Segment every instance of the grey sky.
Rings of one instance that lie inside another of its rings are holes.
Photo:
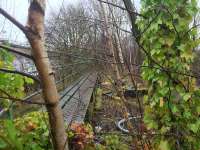
[[[0,7],[1,7],[6,10],[10,14],[23,24],[25,25],[26,24],[28,9],[29,3],[28,5],[28,0],[0,0]],[[18,42],[18,43],[26,41],[24,36],[22,32],[11,23],[3,17],[0,14],[0,39],[5,38],[3,39],[8,39],[14,42]],[[81,1],[82,0],[47,0],[47,8],[46,19],[49,16],[51,11],[58,11],[63,2],[65,4],[75,4]],[[136,8],[139,9],[140,7],[140,0],[134,0],[135,2]]]

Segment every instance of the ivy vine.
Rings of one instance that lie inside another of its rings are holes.
[[[156,135],[153,136],[154,147],[157,149],[168,150],[178,149],[191,150],[200,150],[200,139],[199,141],[200,133],[200,90],[196,85],[196,81],[192,73],[191,67],[194,57],[194,50],[200,42],[199,39],[192,38],[197,35],[197,29],[192,27],[193,18],[198,11],[196,0],[141,0],[142,8],[141,12],[144,16],[148,16],[149,20],[145,19],[141,19],[136,22],[142,32],[140,43],[148,53],[146,57],[143,65],[148,67],[142,68],[142,76],[148,83],[148,95],[144,97],[145,104],[144,121],[149,130],[156,131]]]

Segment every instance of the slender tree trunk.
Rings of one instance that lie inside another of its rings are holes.
[[[135,12],[134,6],[131,0],[123,0],[125,6],[128,12],[132,27],[132,32],[135,37],[138,36],[138,29],[136,23],[136,15],[132,12]]]
[[[117,78],[114,80],[118,82],[120,79],[121,81],[121,79],[117,63],[114,50],[112,38],[111,33],[108,27],[108,20],[106,12],[103,4],[100,1],[101,12],[101,14],[102,12],[101,17],[104,21],[103,32],[105,36],[106,40],[104,41],[106,41],[106,45],[107,49],[111,50],[110,51],[111,56],[112,54],[112,60],[113,64],[111,64],[112,69],[114,73],[115,78]]]
[[[45,51],[44,42],[44,24],[45,4],[45,0],[32,0],[29,8],[28,21],[27,27],[28,27],[34,32],[30,32],[26,35],[31,45],[32,49],[32,54],[34,58],[35,64],[39,74],[42,84],[43,93],[44,99],[47,104],[46,107],[48,112],[50,125],[51,127],[51,131],[54,148],[56,150],[67,150],[68,148],[64,148],[66,140],[66,135],[65,131],[63,115],[61,109],[58,104],[59,102],[59,96],[57,91],[54,77],[54,73],[50,65],[49,59],[48,58],[47,51]]]
[[[115,87],[114,87],[117,93],[117,94],[121,99],[124,105],[124,109],[122,109],[125,120],[126,118],[128,122],[128,128],[131,133],[133,131],[133,127],[131,123],[128,119],[128,104],[126,98],[124,97],[122,85],[122,81],[119,71],[115,55],[114,50],[112,39],[112,37],[109,29],[107,25],[108,25],[108,17],[107,17],[105,9],[102,3],[100,1],[101,11],[104,22],[104,31],[106,35],[107,49],[109,49],[111,54],[113,57],[112,62],[115,64],[111,64],[112,69],[113,71],[113,75],[115,83]]]
[[[123,73],[125,71],[124,64],[124,60],[121,46],[120,45],[120,40],[118,35],[117,34],[116,32],[115,35],[114,35],[116,39],[117,52],[119,57],[120,67],[121,65],[121,72]],[[118,32],[118,31],[117,30],[117,32]]]

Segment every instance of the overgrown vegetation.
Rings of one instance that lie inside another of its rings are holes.
[[[11,109],[12,108],[15,101],[15,99],[21,99],[25,96],[24,87],[25,83],[28,84],[32,84],[33,82],[33,80],[29,78],[19,75],[10,73],[6,73],[1,71],[0,74],[0,99],[1,99],[0,103],[3,110],[3,108],[7,108]],[[15,70],[14,65],[14,59],[15,59],[14,55],[10,53],[3,49],[0,49],[0,69],[11,70]]]
[[[189,28],[193,18],[198,10],[196,0],[188,1],[183,0],[177,1],[165,1],[151,0],[149,1],[142,1],[142,14],[149,17],[152,21],[147,30],[145,30],[148,23],[146,20],[139,20],[138,25],[141,31],[144,31],[141,39],[141,43],[144,47],[148,54],[143,64],[144,66],[142,74],[143,78],[148,81],[148,85],[149,91],[148,96],[145,97],[145,110],[144,121],[148,128],[155,131],[156,133],[153,140],[154,146],[157,149],[169,150],[174,149],[199,149],[200,147],[199,137],[200,133],[200,122],[199,118],[200,110],[200,105],[199,101],[200,91],[196,84],[196,80],[191,74],[191,67],[194,57],[193,50],[199,45],[200,41],[193,38],[197,33],[197,28]]]
[[[11,120],[12,119],[1,121],[0,124],[1,124],[0,131],[0,149],[7,150],[37,150],[52,149],[52,147],[51,143],[49,139],[49,132],[47,124],[48,123],[44,121],[48,121],[47,118],[48,118],[46,113],[38,112],[32,112],[22,117]]]
[[[29,2],[30,6],[28,13],[28,25],[24,26],[11,17],[0,6],[0,13],[23,31],[30,43],[31,54],[27,55],[9,47],[0,50],[0,118],[0,149],[5,150],[79,150],[127,150],[131,149],[156,150],[200,150],[200,101],[199,74],[200,54],[198,49],[200,44],[198,17],[199,9],[197,5],[198,0],[140,0],[141,10],[137,13],[132,0],[98,0],[98,2],[91,0],[74,5],[69,5],[65,7],[63,3],[57,15],[52,15],[44,24],[45,0],[33,0]],[[22,101],[27,94],[25,88],[27,84],[33,84],[33,80],[27,77],[24,71],[15,71],[14,60],[19,59],[15,55],[21,55],[33,61],[37,69],[37,74],[28,76],[37,80],[40,85],[40,91],[26,101]],[[88,74],[95,74],[99,72],[94,84],[92,98],[88,112],[88,119],[83,123],[73,121],[76,117],[76,111],[82,111],[82,107],[67,111],[70,101],[78,103],[77,107],[86,105],[83,100],[86,96],[87,89],[81,90],[83,85],[92,84]],[[30,110],[20,116],[12,115],[18,105],[24,109],[23,104],[36,104],[43,107],[37,111]],[[81,79],[71,86],[65,82],[82,75]],[[67,118],[69,113],[71,120],[66,123]],[[6,46],[0,40],[0,47]],[[71,98],[64,100],[65,96]],[[13,51],[14,55],[8,51]]]

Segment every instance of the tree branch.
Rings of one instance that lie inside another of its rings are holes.
[[[13,97],[5,91],[1,89],[0,88],[0,92],[6,95],[7,96],[0,96],[0,99],[6,99],[10,100],[14,102],[18,102],[22,103],[33,104],[42,105],[46,105],[46,103],[36,102],[27,101],[22,99]]]
[[[127,10],[127,9],[121,6],[108,2],[101,0],[97,0],[103,3],[105,3],[111,5],[115,7],[117,7],[123,10],[125,10],[131,13],[134,13],[136,15],[144,18],[147,19],[147,17],[143,15],[138,13],[131,10]]]
[[[186,34],[190,32],[192,29],[200,27],[200,24],[197,24],[193,26],[186,32]]]
[[[27,73],[22,72],[15,70],[9,70],[1,68],[0,67],[0,72],[2,72],[14,74],[18,74],[24,76],[25,76],[32,79],[37,82],[40,83],[40,80],[36,77]]]
[[[27,33],[29,29],[24,26],[9,14],[4,10],[5,9],[0,8],[0,14],[1,14],[11,22],[15,25],[26,34]]]
[[[30,30],[32,29],[23,25],[13,17],[4,10],[5,9],[0,8],[0,14],[1,14],[16,26],[27,36],[31,33],[32,34],[36,36],[38,36],[37,32],[36,34],[33,30]]]
[[[156,20],[160,13],[160,11],[157,11],[159,12],[155,15],[156,16],[152,18],[152,19],[147,26],[140,34],[139,36],[141,37],[151,26],[152,23]]]
[[[33,58],[32,56],[19,51],[13,48],[11,48],[7,46],[0,44],[0,48],[7,50],[7,51],[15,53],[30,59],[34,59]]]

